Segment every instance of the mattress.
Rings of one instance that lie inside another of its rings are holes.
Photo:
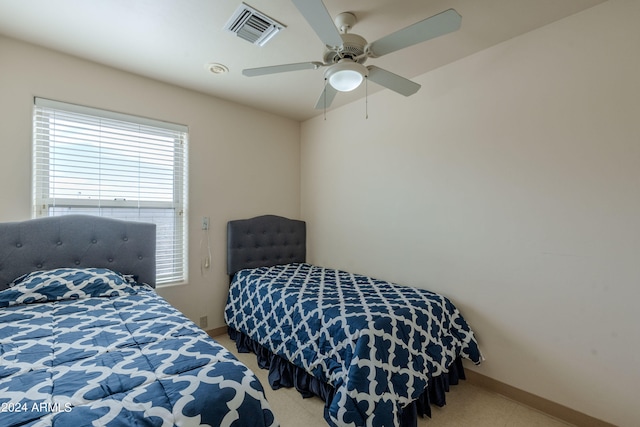
[[[383,426],[399,426],[402,409],[415,400],[426,390],[431,379],[446,373],[458,358],[464,358],[478,364],[482,359],[474,333],[453,303],[444,296],[425,290],[403,286],[365,276],[303,263],[239,270],[232,281],[225,313],[227,324],[277,355],[289,361],[335,389],[326,418],[330,425]]]
[[[0,293],[0,425],[4,427],[23,426],[80,426],[89,425],[112,426],[278,426],[260,383],[247,367],[146,285],[137,284],[134,279],[105,269],[58,269],[53,271],[37,272],[21,277]]]

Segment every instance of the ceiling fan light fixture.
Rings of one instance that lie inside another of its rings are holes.
[[[338,91],[345,92],[351,91],[359,87],[363,80],[367,75],[368,70],[365,66],[356,62],[349,60],[342,60],[327,69],[325,76],[331,86]]]

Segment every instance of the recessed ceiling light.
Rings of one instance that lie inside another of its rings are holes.
[[[225,65],[217,63],[210,63],[206,65],[206,68],[212,73],[217,75],[226,73],[230,70]]]

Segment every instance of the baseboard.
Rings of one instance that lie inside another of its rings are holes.
[[[496,380],[469,369],[465,369],[466,382],[504,396],[514,401],[542,412],[556,418],[574,425],[582,427],[616,427],[616,426],[554,402]],[[227,333],[228,326],[224,326],[215,329],[207,330],[208,335],[213,338]]]
[[[546,399],[498,381],[466,368],[465,372],[466,378],[469,383],[490,391],[500,394],[514,401],[545,413],[561,420],[580,427],[615,427],[615,425],[606,422]]]
[[[209,336],[213,338],[214,338],[217,336],[222,335],[227,333],[228,328],[227,326],[223,326],[218,328],[212,329],[206,331]]]

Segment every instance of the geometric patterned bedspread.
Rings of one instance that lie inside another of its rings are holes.
[[[305,264],[288,264],[246,270],[236,273],[230,289],[225,318],[230,327],[245,334],[269,350],[298,366],[335,389],[334,397],[328,409],[328,424],[336,426],[398,426],[400,410],[420,396],[425,390],[430,379],[446,372],[458,356],[478,364],[483,360],[473,333],[456,307],[444,296],[424,290],[395,284],[352,273]]]
[[[113,274],[102,271],[91,272],[93,283],[86,289],[77,280],[65,281],[62,277],[77,273],[62,269],[44,280],[40,278],[27,284],[22,283],[0,292],[0,426],[190,426],[277,426],[261,385],[253,373],[230,353],[148,287],[113,279]]]

